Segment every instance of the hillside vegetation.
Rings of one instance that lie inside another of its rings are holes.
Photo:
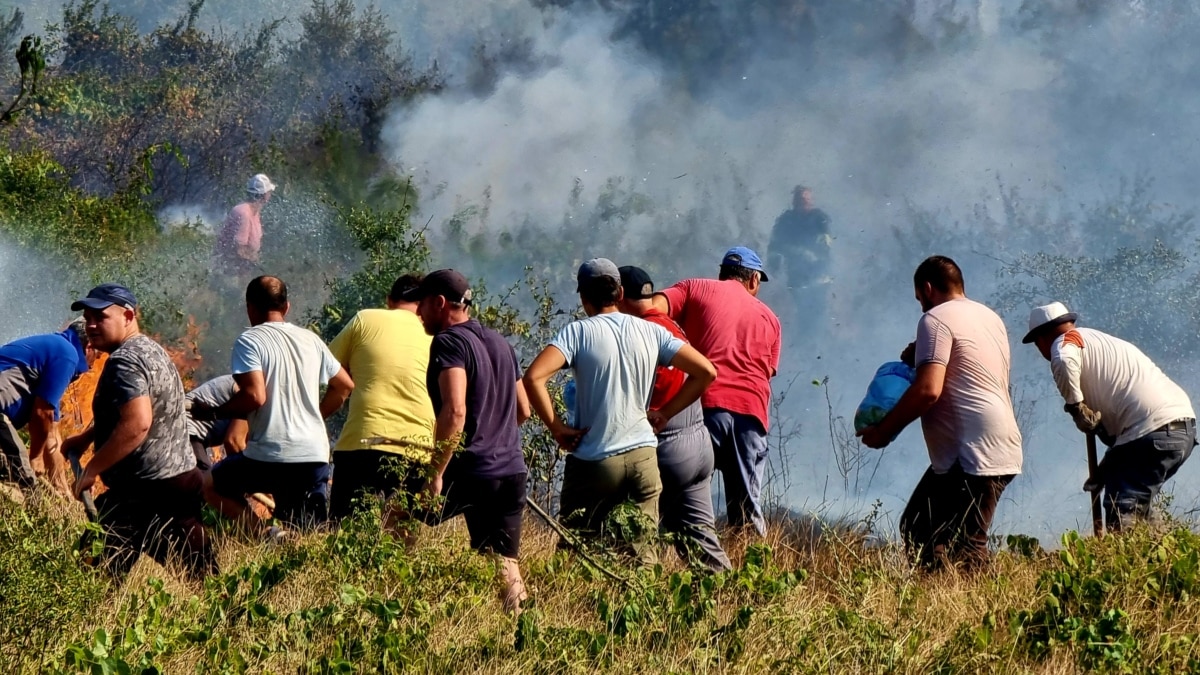
[[[470,550],[462,526],[425,529],[411,552],[380,530],[377,510],[347,524],[337,533],[311,534],[287,545],[253,544],[227,535],[220,544],[223,573],[200,586],[145,559],[120,588],[96,571],[80,566],[76,540],[85,527],[74,505],[48,503],[0,507],[0,667],[5,672],[119,673],[142,672],[486,672],[490,673],[709,672],[1065,673],[1082,671],[1151,673],[1200,673],[1200,536],[1177,524],[1098,540],[1068,532],[1057,551],[1044,552],[1032,538],[1009,537],[991,572],[974,578],[914,574],[893,546],[867,545],[870,522],[823,528],[812,522],[777,520],[765,542],[732,546],[736,572],[714,575],[684,570],[670,553],[659,566],[639,569],[596,550],[597,560],[624,579],[613,580],[570,551],[555,551],[555,537],[528,513],[523,562],[532,596],[518,620],[501,614],[490,562]]]

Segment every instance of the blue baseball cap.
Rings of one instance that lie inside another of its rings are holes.
[[[118,305],[128,309],[135,309],[138,303],[133,293],[123,285],[114,283],[106,283],[95,287],[88,293],[86,297],[75,302],[71,306],[71,311],[80,311],[86,308],[101,310],[113,305]]]
[[[768,277],[763,268],[762,261],[755,251],[747,247],[738,246],[730,249],[726,252],[720,266],[741,267],[759,272],[761,280],[764,282],[768,281]]]

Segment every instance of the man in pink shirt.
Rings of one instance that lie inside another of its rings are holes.
[[[760,498],[768,452],[767,433],[769,422],[770,380],[777,372],[781,348],[781,330],[777,316],[757,296],[762,282],[768,281],[760,257],[747,247],[735,247],[727,251],[721,263],[718,280],[704,279],[684,280],[654,296],[654,305],[681,325],[689,341],[717,367],[718,377],[701,398],[706,425],[713,442],[717,468],[722,472],[729,524],[735,528],[751,524],[760,536],[766,533]]]
[[[972,572],[989,563],[988,533],[1001,493],[1022,468],[1022,440],[1009,394],[1010,352],[1006,328],[997,313],[966,297],[960,268],[949,257],[933,256],[921,263],[914,276],[915,294],[923,309],[915,343],[916,380],[882,421],[861,431],[862,443],[877,450],[886,446],[909,424],[920,417],[931,464],[912,494],[898,524],[910,559],[929,570],[957,564]]]
[[[231,209],[218,235],[215,249],[215,253],[221,268],[232,273],[246,273],[256,271],[259,265],[262,236],[261,211],[271,199],[275,186],[265,174],[257,174],[250,179],[247,186],[247,200]]]

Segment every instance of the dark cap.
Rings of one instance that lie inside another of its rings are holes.
[[[445,297],[449,302],[470,305],[472,298],[472,292],[466,278],[460,273],[452,269],[442,269],[432,272],[424,277],[419,286],[403,294],[402,299],[409,302],[417,302],[425,298],[439,295]]]
[[[128,309],[135,309],[138,303],[135,296],[129,289],[122,285],[114,283],[106,283],[95,287],[88,293],[86,297],[75,302],[71,306],[71,311],[80,311],[86,308],[101,310],[113,305],[118,305]]]
[[[604,278],[612,279],[620,286],[621,280],[621,275],[616,265],[611,260],[604,258],[594,258],[583,263],[577,273],[577,293],[587,283]]]
[[[755,251],[747,247],[738,246],[730,249],[725,253],[721,263],[721,267],[741,267],[759,272],[761,280],[764,282],[768,281],[767,275],[763,269],[762,261]]]
[[[621,266],[619,271],[622,287],[624,291],[624,297],[629,300],[640,300],[649,298],[654,295],[654,285],[647,272],[637,266]]]

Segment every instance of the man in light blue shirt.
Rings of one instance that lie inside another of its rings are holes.
[[[247,419],[249,429],[245,451],[227,457],[212,467],[209,498],[226,517],[241,518],[246,514],[245,493],[272,493],[276,504],[275,517],[297,526],[317,525],[326,518],[330,465],[330,446],[323,420],[339,409],[353,389],[353,380],[316,334],[285,321],[289,308],[286,283],[274,277],[264,276],[252,280],[246,290],[247,314],[252,326],[237,339],[233,349],[232,370],[237,390],[230,400],[214,408],[193,400],[190,414],[198,421],[231,417]],[[319,390],[328,386],[323,396]]]
[[[577,279],[581,303],[588,318],[565,325],[529,367],[523,379],[533,409],[549,429],[560,447],[567,451],[559,513],[567,524],[590,532],[601,528],[614,507],[627,501],[632,502],[656,524],[661,483],[656,458],[656,433],[669,419],[700,398],[701,393],[716,377],[716,369],[703,355],[661,327],[618,311],[622,290],[618,268],[613,262],[603,258],[588,261],[579,268]],[[576,386],[575,427],[570,427],[558,417],[545,384],[552,375],[566,366],[573,370]],[[657,366],[673,366],[690,376],[678,393],[656,412],[647,412],[656,371]]]

